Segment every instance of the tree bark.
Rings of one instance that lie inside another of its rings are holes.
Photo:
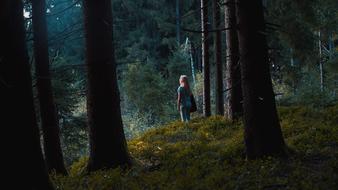
[[[226,43],[227,47],[226,52],[226,85],[228,89],[230,89],[227,93],[226,99],[227,105],[227,112],[226,117],[231,120],[238,119],[243,113],[242,99],[241,78],[239,56],[239,52],[237,31],[236,16],[236,11],[235,0],[230,0],[225,6],[225,27],[230,29],[226,31]]]
[[[196,83],[195,67],[193,56],[193,48],[192,43],[189,39],[188,37],[187,40],[188,51],[190,62],[191,68],[191,72],[193,83],[194,86]]]
[[[36,119],[33,100],[32,83],[28,55],[25,40],[25,31],[23,15],[23,6],[21,0],[2,0],[0,3],[0,26],[1,24],[0,36],[0,107],[2,127],[1,140],[1,145],[5,145],[2,149],[3,168],[10,167],[8,171],[2,171],[6,176],[5,183],[10,183],[9,189],[26,189],[49,190],[54,189],[49,179],[45,166],[40,143],[40,137]]]
[[[180,12],[181,2],[180,0],[176,0],[176,34],[177,42],[180,46],[181,42],[181,14]]]
[[[46,159],[47,167],[50,172],[54,171],[59,174],[67,174],[67,172],[63,160],[63,156],[60,142],[59,129],[58,113],[57,112],[52,90],[52,86],[49,65],[48,39],[47,34],[47,25],[45,16],[46,14],[45,0],[32,0],[32,15],[33,27],[34,45],[35,67],[35,72],[38,96],[43,135],[45,157]]]
[[[330,32],[328,39],[328,43],[329,55],[329,60],[332,60],[334,53],[334,45],[333,38],[333,34]]]
[[[324,71],[323,67],[322,54],[322,45],[321,34],[321,30],[319,30],[318,33],[318,40],[319,56],[319,63],[320,79],[320,91],[323,92],[324,90]]]
[[[127,148],[122,122],[120,106],[120,100],[117,82],[116,69],[116,64],[114,56],[113,41],[113,31],[111,5],[111,0],[96,1],[92,0],[84,0],[84,7],[85,32],[86,50],[86,62],[88,69],[88,82],[87,107],[89,127],[90,145],[90,156],[88,166],[88,171],[92,171],[107,168],[114,168],[118,166],[130,164],[130,159]]]
[[[215,87],[216,101],[216,114],[220,115],[224,115],[224,108],[223,87],[223,73],[222,54],[221,34],[221,30],[215,32],[214,44],[215,46],[215,52],[216,72],[216,83]],[[218,29],[219,28],[221,27],[221,16],[220,7],[218,3],[218,0],[213,0],[213,12],[214,28]]]
[[[208,0],[201,0],[201,15],[202,35],[202,55],[203,75],[204,80],[203,91],[203,113],[205,117],[207,117],[211,115],[210,94],[210,73],[209,52],[209,37],[208,28],[209,24],[208,17]]]
[[[237,10],[237,19],[239,28],[238,32],[240,53],[242,84],[244,116],[246,155],[248,159],[253,159],[267,155],[285,155],[285,145],[281,130],[277,113],[274,94],[272,84],[268,59],[268,51],[265,33],[265,24],[263,11],[262,0],[237,0],[236,6]]]

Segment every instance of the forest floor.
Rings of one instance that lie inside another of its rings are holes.
[[[280,107],[279,112],[283,134],[288,147],[292,150],[288,159],[283,159],[268,157],[253,161],[247,161],[244,156],[243,133],[243,126],[241,122],[232,123],[220,117],[200,118],[195,119],[187,125],[178,122],[174,122],[159,128],[147,132],[143,135],[128,142],[128,148],[134,160],[134,166],[126,171],[119,169],[98,172],[87,175],[83,174],[87,159],[83,158],[71,166],[69,177],[57,176],[52,176],[56,189],[72,190],[89,189],[93,190],[128,189],[168,189],[177,190],[236,189],[240,190],[261,189],[268,190],[291,189],[314,190],[318,189],[329,190],[338,189],[338,105],[324,109],[315,109],[300,107]]]

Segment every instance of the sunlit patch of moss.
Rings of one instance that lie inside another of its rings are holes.
[[[84,174],[86,172],[86,168],[88,160],[88,157],[82,157],[82,158],[72,164],[69,169],[69,175],[71,176],[75,176]]]
[[[271,157],[246,162],[244,155],[243,126],[241,122],[230,122],[218,116],[207,118],[197,118],[186,124],[177,121],[147,132],[142,136],[128,142],[128,147],[134,163],[133,167],[127,171],[118,169],[105,171],[99,171],[85,176],[83,172],[88,159],[84,158],[73,164],[70,169],[70,176],[66,177],[58,176],[52,176],[55,186],[59,189],[93,189],[97,190],[114,189],[170,189],[199,189],[203,190],[208,189],[300,189],[335,189],[338,179],[338,152],[337,148],[338,144],[337,126],[338,105],[329,108],[318,110],[302,107],[283,107],[279,109],[282,129],[287,145],[295,152],[287,159],[282,159]]]

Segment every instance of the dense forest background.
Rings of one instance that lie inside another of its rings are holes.
[[[116,53],[119,88],[121,96],[122,115],[127,138],[135,137],[146,130],[179,118],[176,107],[176,91],[178,84],[178,79],[181,74],[187,74],[190,78],[200,110],[202,110],[202,81],[203,83],[201,52],[200,21],[200,1],[196,0],[188,1],[182,1],[179,6],[180,22],[177,22],[177,5],[175,1],[163,0],[152,1],[112,0],[114,32],[114,44]],[[280,0],[270,1],[265,0],[264,4],[268,29],[267,33],[271,68],[275,93],[278,105],[310,105],[317,107],[337,103],[337,60],[337,2],[333,0],[291,1]],[[84,32],[82,8],[82,1],[47,0],[47,11],[48,36],[53,86],[60,120],[62,148],[64,152],[66,163],[69,164],[86,154],[88,150],[85,101],[86,87],[84,45]],[[27,32],[27,43],[32,47],[32,33],[31,10],[30,4],[26,3],[24,14]],[[215,90],[211,91],[212,112],[215,113]],[[211,73],[215,73],[215,57],[211,56]],[[225,52],[225,32],[222,32],[222,48]],[[224,15],[219,26],[224,29]],[[210,56],[213,55],[213,40],[209,40],[212,46]],[[215,81],[215,74],[211,74],[211,81]],[[213,26],[212,19],[210,19],[210,30]],[[178,23],[180,28],[179,37],[177,31]],[[211,83],[211,89],[215,89],[215,84]],[[29,47],[30,54],[34,51]],[[224,55],[221,60],[226,62]],[[207,4],[211,7],[211,1]]]
[[[13,189],[31,188],[42,189],[250,189],[333,189],[337,180],[337,145],[338,35],[338,2],[333,0],[193,0],[189,1],[175,0],[101,0],[5,0],[0,2],[0,109],[4,135],[14,139],[4,141],[5,163],[13,168],[4,172],[12,179],[20,179],[22,183],[11,183]],[[188,75],[191,90],[197,105],[197,111],[191,111],[193,120],[181,123],[179,113],[182,94],[177,93],[180,75]]]

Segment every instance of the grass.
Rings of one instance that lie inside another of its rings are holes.
[[[129,151],[134,160],[134,166],[125,172],[119,169],[95,172],[90,175],[84,175],[83,172],[88,158],[81,159],[70,167],[70,176],[51,176],[56,188],[64,190],[80,190],[141,189],[167,189],[178,190],[233,189],[243,190],[258,189],[272,190],[277,189],[309,189],[313,190],[320,189],[326,190],[337,189],[338,175],[338,148],[338,106],[328,108],[319,110],[301,107],[283,107],[279,109],[281,123],[284,137],[288,146],[293,150],[293,154],[286,160],[270,157],[252,161],[246,161],[244,156],[243,133],[243,127],[240,122],[234,123],[225,120],[221,117],[197,118],[187,125],[180,122],[173,122],[162,127],[149,131],[142,136],[128,142]]]

